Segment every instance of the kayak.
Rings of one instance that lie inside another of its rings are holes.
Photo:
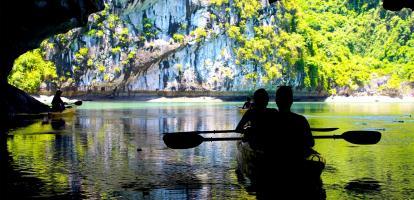
[[[238,111],[242,114],[243,114],[249,109],[238,108]]]
[[[32,113],[22,113],[16,114],[16,117],[29,118],[39,118],[43,117],[54,118],[69,117],[74,115],[76,111],[76,106],[72,106],[74,107],[66,108],[64,111],[60,112],[56,112],[38,113],[30,114]]]
[[[257,150],[253,150],[247,142],[239,141],[237,144],[237,167],[236,172],[239,178],[248,178],[253,185],[257,182],[257,177],[264,177],[265,182],[268,182],[271,177],[276,178],[274,177],[287,176],[285,171],[281,173],[277,171],[277,167],[275,161],[280,161],[276,159],[278,159],[278,155],[273,156],[271,161],[264,161],[264,152]],[[322,181],[320,177],[322,172],[325,167],[325,160],[319,153],[312,149],[311,153],[305,160],[304,165],[305,169],[304,170],[303,183],[305,183],[307,188],[309,184],[310,185],[312,196],[324,196],[325,192],[322,186]]]
[[[74,115],[76,111],[76,107],[74,105],[73,107],[67,108],[61,112],[51,112],[47,113],[48,117],[52,118],[69,117]]]

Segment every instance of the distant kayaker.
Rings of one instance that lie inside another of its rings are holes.
[[[61,90],[57,90],[54,97],[53,96],[52,105],[52,111],[57,112],[62,112],[65,108],[65,103],[62,101],[61,96],[62,92]]]
[[[247,97],[246,101],[243,106],[242,109],[250,109],[252,106],[251,98],[249,97]]]
[[[269,99],[269,96],[266,90],[262,88],[255,91],[253,99],[254,106],[247,110],[238,124],[235,131],[245,134],[244,137],[253,149],[263,149],[263,142],[265,130],[271,127],[270,125],[272,124],[270,120],[274,119],[273,115],[278,111],[275,109],[271,109],[267,108],[268,103]],[[250,127],[247,130],[246,127]]]

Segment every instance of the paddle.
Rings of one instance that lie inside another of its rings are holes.
[[[73,103],[69,103],[68,105],[73,104],[78,106],[82,105],[82,101],[80,100],[78,101],[77,101]]]
[[[169,148],[176,149],[185,149],[197,147],[197,146],[206,141],[223,141],[242,140],[242,137],[237,137],[215,138],[205,138],[198,134],[190,134],[187,132],[178,132],[173,134],[165,134],[163,137],[164,142]],[[381,138],[381,133],[376,131],[347,131],[340,135],[316,136],[312,136],[316,139],[329,139],[327,138],[336,139],[343,139],[351,143],[356,144],[375,144],[379,142]]]
[[[351,143],[356,144],[364,144],[362,145],[371,144],[375,144],[379,142],[381,138],[381,133],[377,131],[347,131],[340,135],[317,136],[312,136],[316,139],[343,139]]]
[[[164,143],[165,143],[167,147],[174,149],[185,149],[192,148],[196,147],[205,141],[223,141],[240,140],[243,138],[241,137],[236,137],[216,138],[205,138],[198,134],[189,134],[185,132],[180,132],[182,133],[166,134],[163,137]]]
[[[78,100],[80,101],[77,101],[73,103],[66,103],[65,108],[72,108],[73,106],[71,105],[75,105],[78,106],[82,105],[82,101]]]
[[[67,107],[72,107],[72,105],[74,105],[78,106],[82,105],[83,102],[80,100],[77,101],[72,103],[67,103],[67,102],[64,104],[69,106]]]
[[[162,133],[165,134],[199,134],[216,133],[237,133],[237,131],[235,130],[214,130],[212,131],[194,131],[180,132],[176,132]],[[328,132],[337,130],[339,128],[311,128],[311,131],[324,132]]]

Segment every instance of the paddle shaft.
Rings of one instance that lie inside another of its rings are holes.
[[[316,136],[313,136],[314,139],[340,139],[344,138],[340,135],[320,135]]]
[[[240,137],[228,137],[218,138],[208,137],[210,138],[205,137],[204,136],[203,141],[228,141],[241,140],[244,138]],[[314,139],[342,139],[342,136],[340,135],[328,135],[324,136],[313,136]]]
[[[215,138],[211,137],[209,138],[204,138],[203,141],[229,141],[238,140],[242,140],[242,137],[231,137]],[[325,136],[313,136],[314,139],[342,139],[342,136],[340,135],[329,135]]]
[[[163,133],[166,134],[191,134],[191,133],[195,134],[199,134],[216,133],[237,133],[237,131],[235,130],[214,130],[210,131],[193,131],[183,132],[179,132]],[[339,129],[337,128],[311,128],[311,131],[324,132],[328,132],[333,131]]]
[[[164,133],[165,134],[193,134],[191,133],[195,134],[199,134],[212,133],[234,133],[237,131],[235,130],[214,130],[212,131],[196,131],[180,132]]]
[[[164,134],[163,138],[164,142],[169,148],[176,149],[184,149],[193,148],[199,145],[204,142],[209,141],[229,141],[242,140],[242,137],[221,137],[217,138],[211,137],[203,137],[199,134],[188,134],[186,131],[181,133],[169,134]],[[377,131],[347,131],[340,135],[334,135],[320,136],[322,135],[313,136],[314,139],[343,139],[348,142],[355,144],[375,144],[379,142],[381,138],[381,133]]]
[[[203,141],[234,141],[241,140],[244,138],[240,137],[227,137],[225,138],[203,138]]]
[[[317,135],[312,137],[315,139],[344,139],[344,135]],[[223,141],[230,140],[228,141],[235,140],[240,140],[243,138],[241,137],[228,137],[224,138],[204,138],[203,141]]]

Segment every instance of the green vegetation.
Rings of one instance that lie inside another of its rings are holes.
[[[114,14],[110,14],[108,18],[108,27],[111,29],[115,28],[115,27],[118,23],[120,19],[119,18],[118,16]]]
[[[137,51],[133,50],[129,52],[128,55],[128,59],[134,59],[136,54],[136,52]]]
[[[113,48],[112,47],[111,52],[113,54],[117,54],[121,53],[121,48],[118,46]]]
[[[384,92],[398,94],[401,89],[401,83],[414,83],[414,14],[406,9],[399,12],[390,12],[382,9],[379,0],[359,1],[345,1],[333,0],[321,3],[321,0],[283,0],[276,3],[274,12],[264,17],[268,18],[273,17],[270,24],[264,24],[257,11],[260,5],[258,0],[242,0],[235,3],[240,17],[238,24],[228,26],[227,35],[239,43],[240,47],[233,49],[237,56],[237,63],[241,65],[249,64],[260,66],[268,74],[261,80],[265,82],[272,81],[286,84],[297,85],[299,80],[299,88],[315,89],[319,91],[327,91],[334,94],[338,88],[355,92],[366,86],[374,79],[380,77],[387,77],[388,81],[378,88]],[[246,26],[247,21],[254,22],[254,37],[247,37]],[[257,78],[257,73],[246,74],[246,78]]]
[[[153,22],[152,20],[147,18],[143,18],[143,29],[144,35],[147,40],[154,39],[156,37],[157,33],[157,31],[153,24]]]
[[[223,5],[224,4],[228,4],[228,1],[230,0],[210,0],[210,3],[214,5],[219,7]]]
[[[271,87],[282,84],[293,85],[301,89],[340,94],[366,91],[368,87],[379,92],[398,95],[414,85],[414,14],[410,11],[391,12],[383,10],[380,0],[357,1],[353,0],[331,0],[327,1],[317,0],[281,0],[268,7],[264,8],[260,0],[242,0],[231,2],[227,0],[211,0],[208,8],[210,19],[204,28],[189,26],[184,22],[177,24],[171,39],[182,44],[190,39],[201,43],[207,38],[212,41],[219,34],[223,33],[233,40],[234,48],[228,52],[234,58],[234,62],[241,67],[246,79],[251,79],[253,83]],[[90,25],[80,33],[96,39],[91,41],[99,44],[108,43],[104,48],[88,47],[77,34],[76,30],[57,35],[41,44],[44,56],[53,51],[67,51],[74,52],[74,58],[68,67],[58,71],[60,75],[79,81],[86,70],[94,70],[102,73],[107,71],[100,63],[111,63],[102,60],[120,58],[120,65],[113,68],[117,74],[123,70],[127,71],[141,57],[136,53],[147,43],[152,50],[159,30],[154,26],[154,20],[144,16],[142,20],[142,32],[128,25],[109,4],[105,4],[105,10],[90,17]],[[107,56],[106,53],[117,56]]]
[[[98,70],[101,74],[102,73],[106,70],[106,67],[105,66],[101,64],[98,68]]]
[[[102,30],[98,30],[96,33],[96,36],[99,37],[103,37],[104,33]]]
[[[176,34],[173,35],[173,37],[174,41],[179,43],[183,43],[185,36],[181,34],[176,33]]]
[[[95,37],[97,33],[97,30],[95,29],[90,29],[87,33],[87,35],[91,37]]]
[[[79,61],[84,60],[87,58],[88,53],[89,49],[84,47],[82,49],[81,47],[77,53],[75,53],[75,59]]]
[[[246,19],[259,16],[258,15],[258,12],[262,7],[261,1],[257,0],[237,0],[239,1],[235,1],[235,5],[239,12],[239,16],[243,19]]]
[[[121,69],[119,67],[115,67],[114,70],[116,74],[117,72],[117,74],[121,72]]]
[[[207,31],[203,28],[199,27],[194,30],[190,32],[190,35],[194,37],[197,42],[200,42],[204,40],[207,36]]]
[[[129,36],[128,38],[129,32],[128,28],[122,28],[120,32],[118,34],[117,32],[117,37],[120,43],[124,46],[126,46],[129,41]]]
[[[47,61],[43,59],[40,49],[35,49],[24,54],[15,60],[12,72],[11,73],[8,78],[9,83],[25,91],[30,93],[34,93],[38,91],[39,87],[42,82],[53,82],[57,76],[56,72],[56,68],[53,62]]]

